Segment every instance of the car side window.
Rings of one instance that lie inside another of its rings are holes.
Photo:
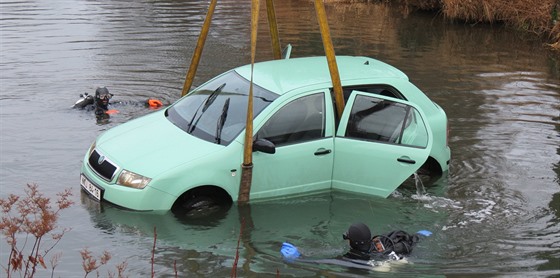
[[[345,137],[366,140],[405,145],[416,147],[425,148],[428,142],[428,135],[426,127],[422,118],[416,109],[403,103],[362,95],[357,95],[352,106],[345,135]]]
[[[279,146],[318,139],[324,137],[325,131],[325,102],[324,93],[319,93],[299,98],[288,103],[281,108],[273,115],[269,118],[256,135],[256,139],[266,139],[272,142],[277,146]]]
[[[398,99],[407,100],[397,89],[389,85],[383,84],[365,84],[361,85],[347,86],[343,87],[343,99],[346,104],[350,96],[353,91],[358,91],[368,93],[374,95],[379,95]],[[331,96],[333,104],[336,107],[334,91],[331,87]],[[335,114],[335,123],[337,129],[339,124],[339,119],[337,114]]]

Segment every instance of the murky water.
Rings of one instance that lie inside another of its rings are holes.
[[[207,1],[103,1],[69,0],[0,2],[0,196],[22,193],[26,183],[37,183],[49,197],[69,187],[73,188],[75,205],[63,213],[59,226],[72,228],[55,249],[63,252],[55,277],[83,276],[79,251],[86,247],[97,254],[107,249],[113,256],[108,269],[114,272],[116,263],[127,261],[129,277],[150,276],[154,226],[157,230],[155,269],[157,276],[174,276],[175,267],[180,276],[230,276],[241,226],[243,231],[237,272],[239,276],[345,276],[416,276],[420,275],[475,276],[560,276],[560,72],[558,58],[548,53],[538,40],[495,26],[454,24],[428,14],[416,14],[405,17],[397,9],[378,4],[328,4],[327,11],[337,54],[372,56],[395,65],[447,111],[450,121],[452,158],[450,173],[437,180],[423,180],[427,195],[417,196],[414,182],[407,184],[390,198],[382,199],[336,192],[295,199],[253,204],[248,211],[234,207],[223,217],[196,222],[178,220],[170,214],[158,215],[125,211],[106,206],[100,207],[79,191],[79,170],[84,153],[94,138],[104,130],[150,112],[141,106],[125,106],[105,125],[98,125],[93,114],[69,108],[82,92],[92,93],[97,86],[107,86],[115,95],[114,100],[139,101],[156,96],[168,105],[179,97],[187,67],[207,8]],[[365,221],[376,235],[396,228],[411,231],[429,229],[435,234],[420,243],[406,263],[366,272],[337,266],[283,262],[278,254],[282,241],[292,241],[308,258],[331,258],[344,253],[346,247],[341,235],[353,221]],[[219,1],[195,84],[227,69],[249,62],[249,1]],[[282,44],[290,43],[295,47],[291,56],[324,55],[312,1],[275,1]],[[258,60],[271,58],[265,14],[261,13]],[[6,265],[8,250],[2,241],[0,264]],[[51,275],[46,270],[40,277]]]

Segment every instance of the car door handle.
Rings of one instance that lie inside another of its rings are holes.
[[[328,149],[321,148],[317,150],[314,154],[316,156],[325,155],[331,153],[331,151],[332,150]]]
[[[403,156],[397,159],[398,163],[399,162],[410,164],[415,164],[416,162],[416,161],[407,156]]]

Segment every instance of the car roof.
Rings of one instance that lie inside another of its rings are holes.
[[[288,59],[274,60],[256,63],[254,69],[253,79],[255,84],[280,95],[298,88],[326,83],[330,86],[332,86],[327,60],[325,56],[319,56],[317,57],[294,58]],[[364,79],[371,79],[369,80],[388,78],[396,78],[408,80],[408,78],[403,72],[392,66],[373,58],[352,56],[337,56],[336,60],[342,85],[345,86],[353,80]],[[250,80],[251,65],[246,65],[233,69],[239,74],[248,80]]]

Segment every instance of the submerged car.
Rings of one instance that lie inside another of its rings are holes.
[[[255,200],[305,194],[327,190],[338,190],[387,197],[409,177],[421,169],[437,175],[448,170],[450,151],[447,142],[447,118],[444,110],[411,83],[403,72],[378,60],[365,57],[337,56],[337,61],[346,105],[341,117],[337,116],[332,86],[326,57],[295,58],[261,62],[254,65],[253,107],[254,111],[253,175],[250,199]],[[230,204],[238,198],[240,181],[251,66],[245,65],[228,71],[199,86],[167,108],[130,121],[115,127],[100,135],[86,153],[81,170],[81,187],[98,201],[106,201],[131,210],[190,210],[202,204]]]

